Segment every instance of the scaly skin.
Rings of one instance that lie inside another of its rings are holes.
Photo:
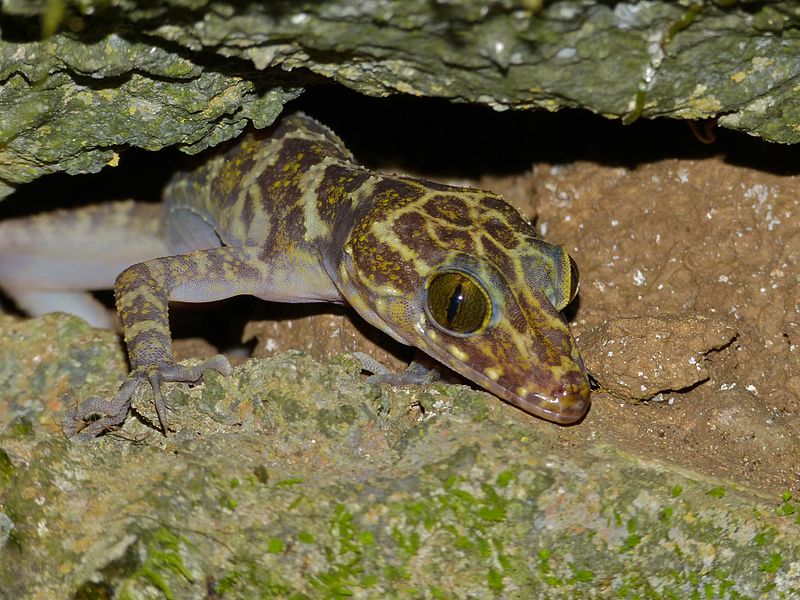
[[[161,229],[135,223],[170,255],[131,265],[118,276],[114,288],[131,364],[131,374],[110,403],[92,397],[66,416],[64,433],[89,438],[125,420],[134,388],[146,380],[151,385],[162,426],[167,431],[160,381],[197,381],[206,367],[228,374],[231,368],[221,355],[191,370],[173,362],[167,309],[169,300],[204,302],[244,294],[285,302],[323,301],[348,303],[371,324],[403,343],[415,347],[522,410],[561,424],[579,420],[589,407],[590,393],[586,372],[570,330],[560,313],[577,292],[577,270],[563,247],[546,244],[519,213],[494,193],[371,172],[357,165],[340,140],[329,130],[304,114],[288,115],[269,131],[250,134],[189,173],[179,173],[165,189]],[[0,286],[12,278],[0,263]],[[24,229],[25,220],[1,224]],[[81,221],[80,214],[62,220]]]

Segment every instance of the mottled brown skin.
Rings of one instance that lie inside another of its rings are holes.
[[[242,294],[286,302],[324,301],[349,303],[362,317],[397,340],[415,347],[526,412],[563,424],[579,420],[589,407],[589,384],[576,344],[560,312],[577,292],[577,270],[563,247],[547,244],[538,237],[530,223],[500,197],[489,192],[370,172],[357,165],[343,144],[330,130],[303,114],[293,114],[268,131],[249,134],[223,152],[214,154],[193,171],[176,175],[165,191],[161,213],[144,216],[148,209],[131,203],[119,204],[119,215],[111,208],[62,213],[58,223],[45,222],[44,231],[96,227],[110,234],[135,224],[145,241],[137,241],[141,262],[121,268],[114,287],[132,372],[110,403],[93,397],[65,417],[65,435],[90,438],[124,421],[134,389],[145,380],[151,385],[162,426],[167,430],[160,381],[196,382],[207,367],[229,374],[228,360],[219,355],[194,368],[183,367],[173,361],[168,316],[168,300],[205,302]],[[0,285],[8,290],[17,270],[6,268],[17,255],[0,247]],[[111,255],[128,254],[109,241],[102,250],[112,265],[128,260]],[[18,285],[9,292],[23,299],[35,286]],[[1,226],[24,231],[29,222],[9,221]],[[93,289],[78,282],[71,289]]]

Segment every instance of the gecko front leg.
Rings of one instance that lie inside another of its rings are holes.
[[[168,316],[168,301],[207,302],[242,294],[252,294],[260,290],[263,273],[257,247],[223,247],[196,251],[189,254],[159,258],[133,265],[121,273],[115,282],[115,295],[131,365],[131,373],[109,402],[94,396],[67,413],[63,422],[63,430],[68,439],[77,435],[83,440],[88,440],[123,422],[129,410],[133,393],[141,383],[147,382],[152,389],[158,418],[165,434],[168,428],[164,403],[160,388],[162,381],[196,383],[206,369],[213,369],[225,375],[231,374],[230,364],[224,356],[217,355],[194,367],[187,367],[174,362]]]

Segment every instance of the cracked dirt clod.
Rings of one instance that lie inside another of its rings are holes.
[[[642,316],[605,321],[582,336],[580,340],[583,356],[591,368],[592,375],[604,390],[617,397],[628,400],[648,400],[662,392],[683,390],[707,379],[709,375],[709,364],[713,357],[710,352],[727,347],[737,334],[736,329],[720,320],[699,316],[683,317],[679,316],[659,317]]]

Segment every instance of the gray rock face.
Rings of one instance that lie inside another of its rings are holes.
[[[703,2],[687,6],[672,2],[605,3],[533,0],[455,3],[401,0],[353,3],[346,1],[253,3],[169,0],[151,4],[131,1],[29,2],[6,0],[0,10],[0,179],[3,196],[20,184],[51,172],[88,173],[119,162],[118,150],[130,145],[154,150],[175,144],[190,154],[235,136],[251,121],[257,128],[271,124],[285,103],[310,84],[327,78],[369,95],[409,94],[491,105],[498,110],[578,107],[628,122],[641,118],[717,119],[718,124],[785,144],[798,142],[798,101],[794,90],[800,42],[795,30],[799,10],[794,2]]]

